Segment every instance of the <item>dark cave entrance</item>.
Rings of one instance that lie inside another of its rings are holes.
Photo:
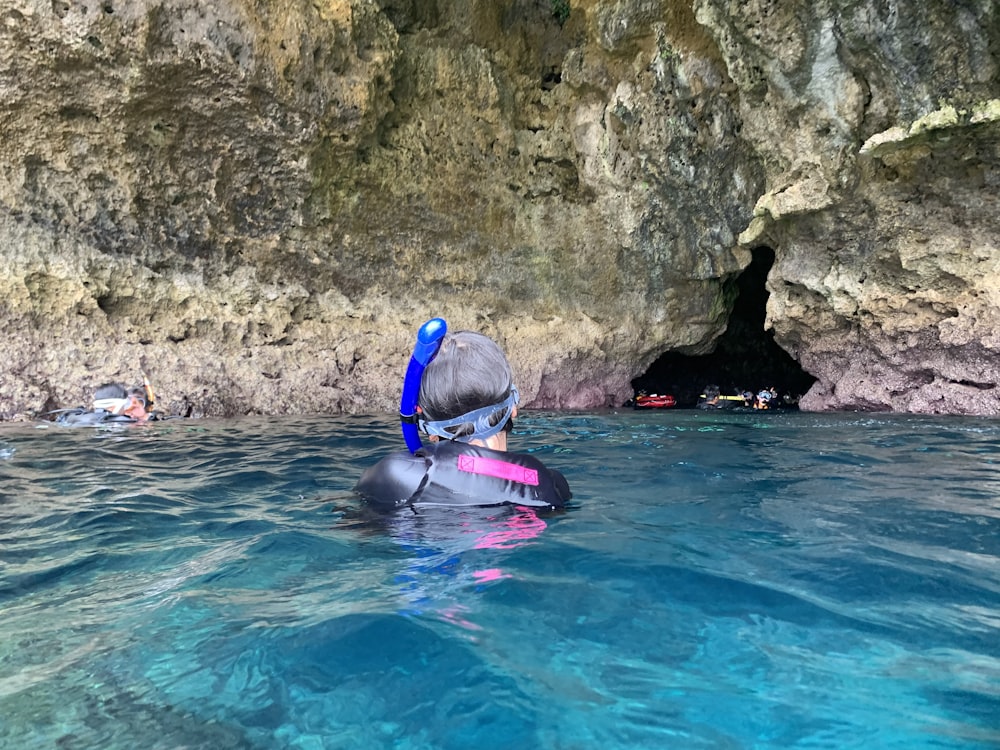
[[[732,283],[736,285],[736,296],[726,332],[717,340],[715,351],[708,355],[690,356],[670,351],[659,357],[643,375],[634,379],[632,385],[636,392],[674,395],[677,407],[693,407],[707,384],[718,384],[723,394],[735,395],[744,390],[756,391],[772,386],[778,390],[779,398],[790,397],[785,403],[794,403],[816,381],[774,341],[773,331],[764,331],[766,301],[769,295],[764,284],[774,261],[774,251],[767,247],[754,248],[751,264]]]

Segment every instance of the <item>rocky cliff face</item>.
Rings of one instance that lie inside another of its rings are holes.
[[[762,244],[774,250],[767,318],[781,344],[818,380],[802,406],[1000,414],[1000,206],[1000,12],[991,0],[930,0],[925,3],[611,0],[422,0],[129,0],[11,0],[0,13],[0,311],[7,342],[0,373],[0,416],[10,419],[87,400],[90,388],[108,379],[134,380],[143,365],[171,410],[209,415],[393,410],[415,327],[435,314],[494,336],[509,350],[527,406],[574,408],[619,403],[632,393],[628,383],[664,351],[710,352],[732,309],[731,282]]]

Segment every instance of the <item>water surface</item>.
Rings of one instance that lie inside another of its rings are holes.
[[[578,414],[527,413],[511,441],[566,474],[575,493],[573,509],[547,517],[516,509],[379,517],[366,513],[349,491],[363,468],[403,443],[390,416],[181,421],[107,430],[0,425],[0,747],[21,748],[560,748],[995,748],[1000,746],[1000,421],[963,418],[670,411]]]

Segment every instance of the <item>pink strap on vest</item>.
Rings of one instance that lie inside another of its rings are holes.
[[[458,459],[458,467],[460,471],[503,479],[538,487],[539,481],[537,470],[531,469],[515,464],[499,460],[475,456],[460,455]]]

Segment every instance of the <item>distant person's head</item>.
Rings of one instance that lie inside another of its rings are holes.
[[[145,397],[142,390],[136,388],[129,390],[120,383],[108,383],[98,387],[94,394],[93,409],[98,410],[103,410],[117,416],[127,416],[141,421],[147,417]]]
[[[478,443],[506,450],[506,431],[511,428],[519,397],[508,361],[500,347],[487,336],[472,331],[458,331],[446,334],[436,355],[423,373],[418,401],[421,414],[420,426],[429,436]]]
[[[704,396],[706,401],[713,403],[718,401],[720,397],[720,389],[718,385],[711,384],[704,387]]]
[[[119,383],[107,383],[100,386],[96,389],[94,394],[95,408],[98,401],[117,400],[124,399],[129,395],[125,386]]]

